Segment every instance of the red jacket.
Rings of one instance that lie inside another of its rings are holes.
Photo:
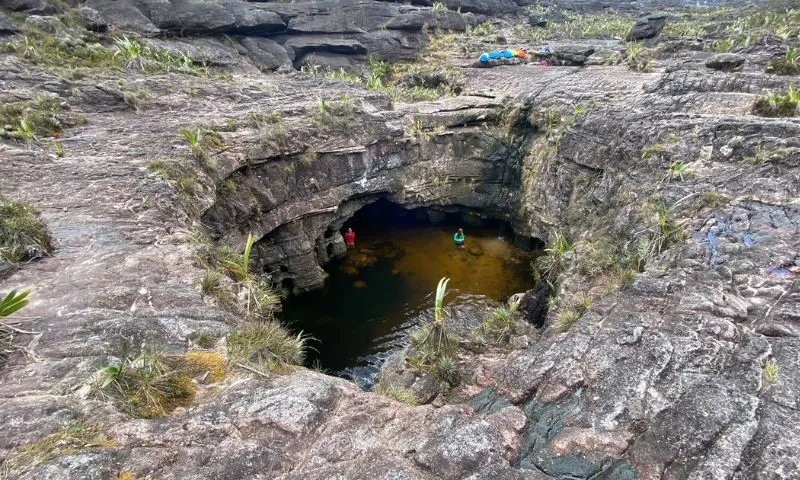
[[[350,246],[354,246],[355,242],[355,239],[356,235],[354,231],[349,231],[344,233],[344,238],[346,245]]]

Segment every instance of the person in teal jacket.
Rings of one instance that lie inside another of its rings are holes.
[[[464,242],[465,240],[465,236],[462,228],[459,228],[457,232],[454,234],[453,239],[457,247],[463,247]]]

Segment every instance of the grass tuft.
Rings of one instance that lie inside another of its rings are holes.
[[[169,358],[160,350],[148,345],[143,345],[140,354],[134,357],[129,355],[126,346],[121,359],[114,360],[96,372],[92,384],[95,394],[101,398],[110,400],[124,410],[136,417],[147,418],[162,416],[194,396],[195,388],[187,373],[181,369],[179,363],[173,358]]]
[[[800,91],[792,85],[784,92],[768,92],[758,97],[753,107],[753,112],[758,115],[766,117],[790,117],[800,115]]]
[[[232,331],[228,334],[226,339],[229,359],[235,363],[245,365],[264,373],[274,371],[280,368],[295,365],[301,365],[305,359],[306,343],[308,339],[302,332],[295,335],[291,333],[277,321],[271,320],[266,322],[254,323],[244,328]]]
[[[20,447],[15,447],[8,455],[0,466],[0,479],[21,478],[39,465],[55,458],[74,454],[90,450],[116,448],[116,442],[105,434],[97,425],[84,421],[75,421],[66,425],[57,431],[39,440]]]
[[[769,386],[777,383],[779,379],[780,375],[780,368],[777,362],[773,359],[768,359],[765,363],[763,367],[763,373],[764,383]]]
[[[52,239],[36,208],[29,204],[0,197],[0,258],[10,263],[16,263],[50,255],[54,249]]]
[[[405,404],[408,405],[414,406],[418,404],[418,400],[411,390],[402,386],[394,385],[385,385],[382,383],[378,383],[375,388],[375,393],[392,399]]]

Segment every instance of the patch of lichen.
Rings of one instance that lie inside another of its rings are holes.
[[[13,449],[0,466],[0,479],[20,478],[26,473],[43,463],[56,458],[90,450],[116,448],[116,441],[103,433],[100,428],[93,424],[85,421],[75,421],[63,427],[59,430],[37,441]]]

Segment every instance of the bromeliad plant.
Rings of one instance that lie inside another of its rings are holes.
[[[247,317],[266,319],[271,319],[276,307],[280,301],[280,296],[270,285],[268,280],[256,274],[251,271],[251,252],[255,238],[249,233],[243,254],[235,255],[221,261],[221,266],[238,285],[241,293],[245,296],[245,313]]]
[[[432,322],[425,324],[411,336],[411,342],[414,352],[409,361],[413,367],[422,372],[430,374],[441,382],[451,384],[455,382],[456,374],[456,366],[455,361],[457,354],[458,344],[449,331],[445,321],[446,314],[443,304],[449,278],[441,278],[438,284],[435,299],[434,318]]]

